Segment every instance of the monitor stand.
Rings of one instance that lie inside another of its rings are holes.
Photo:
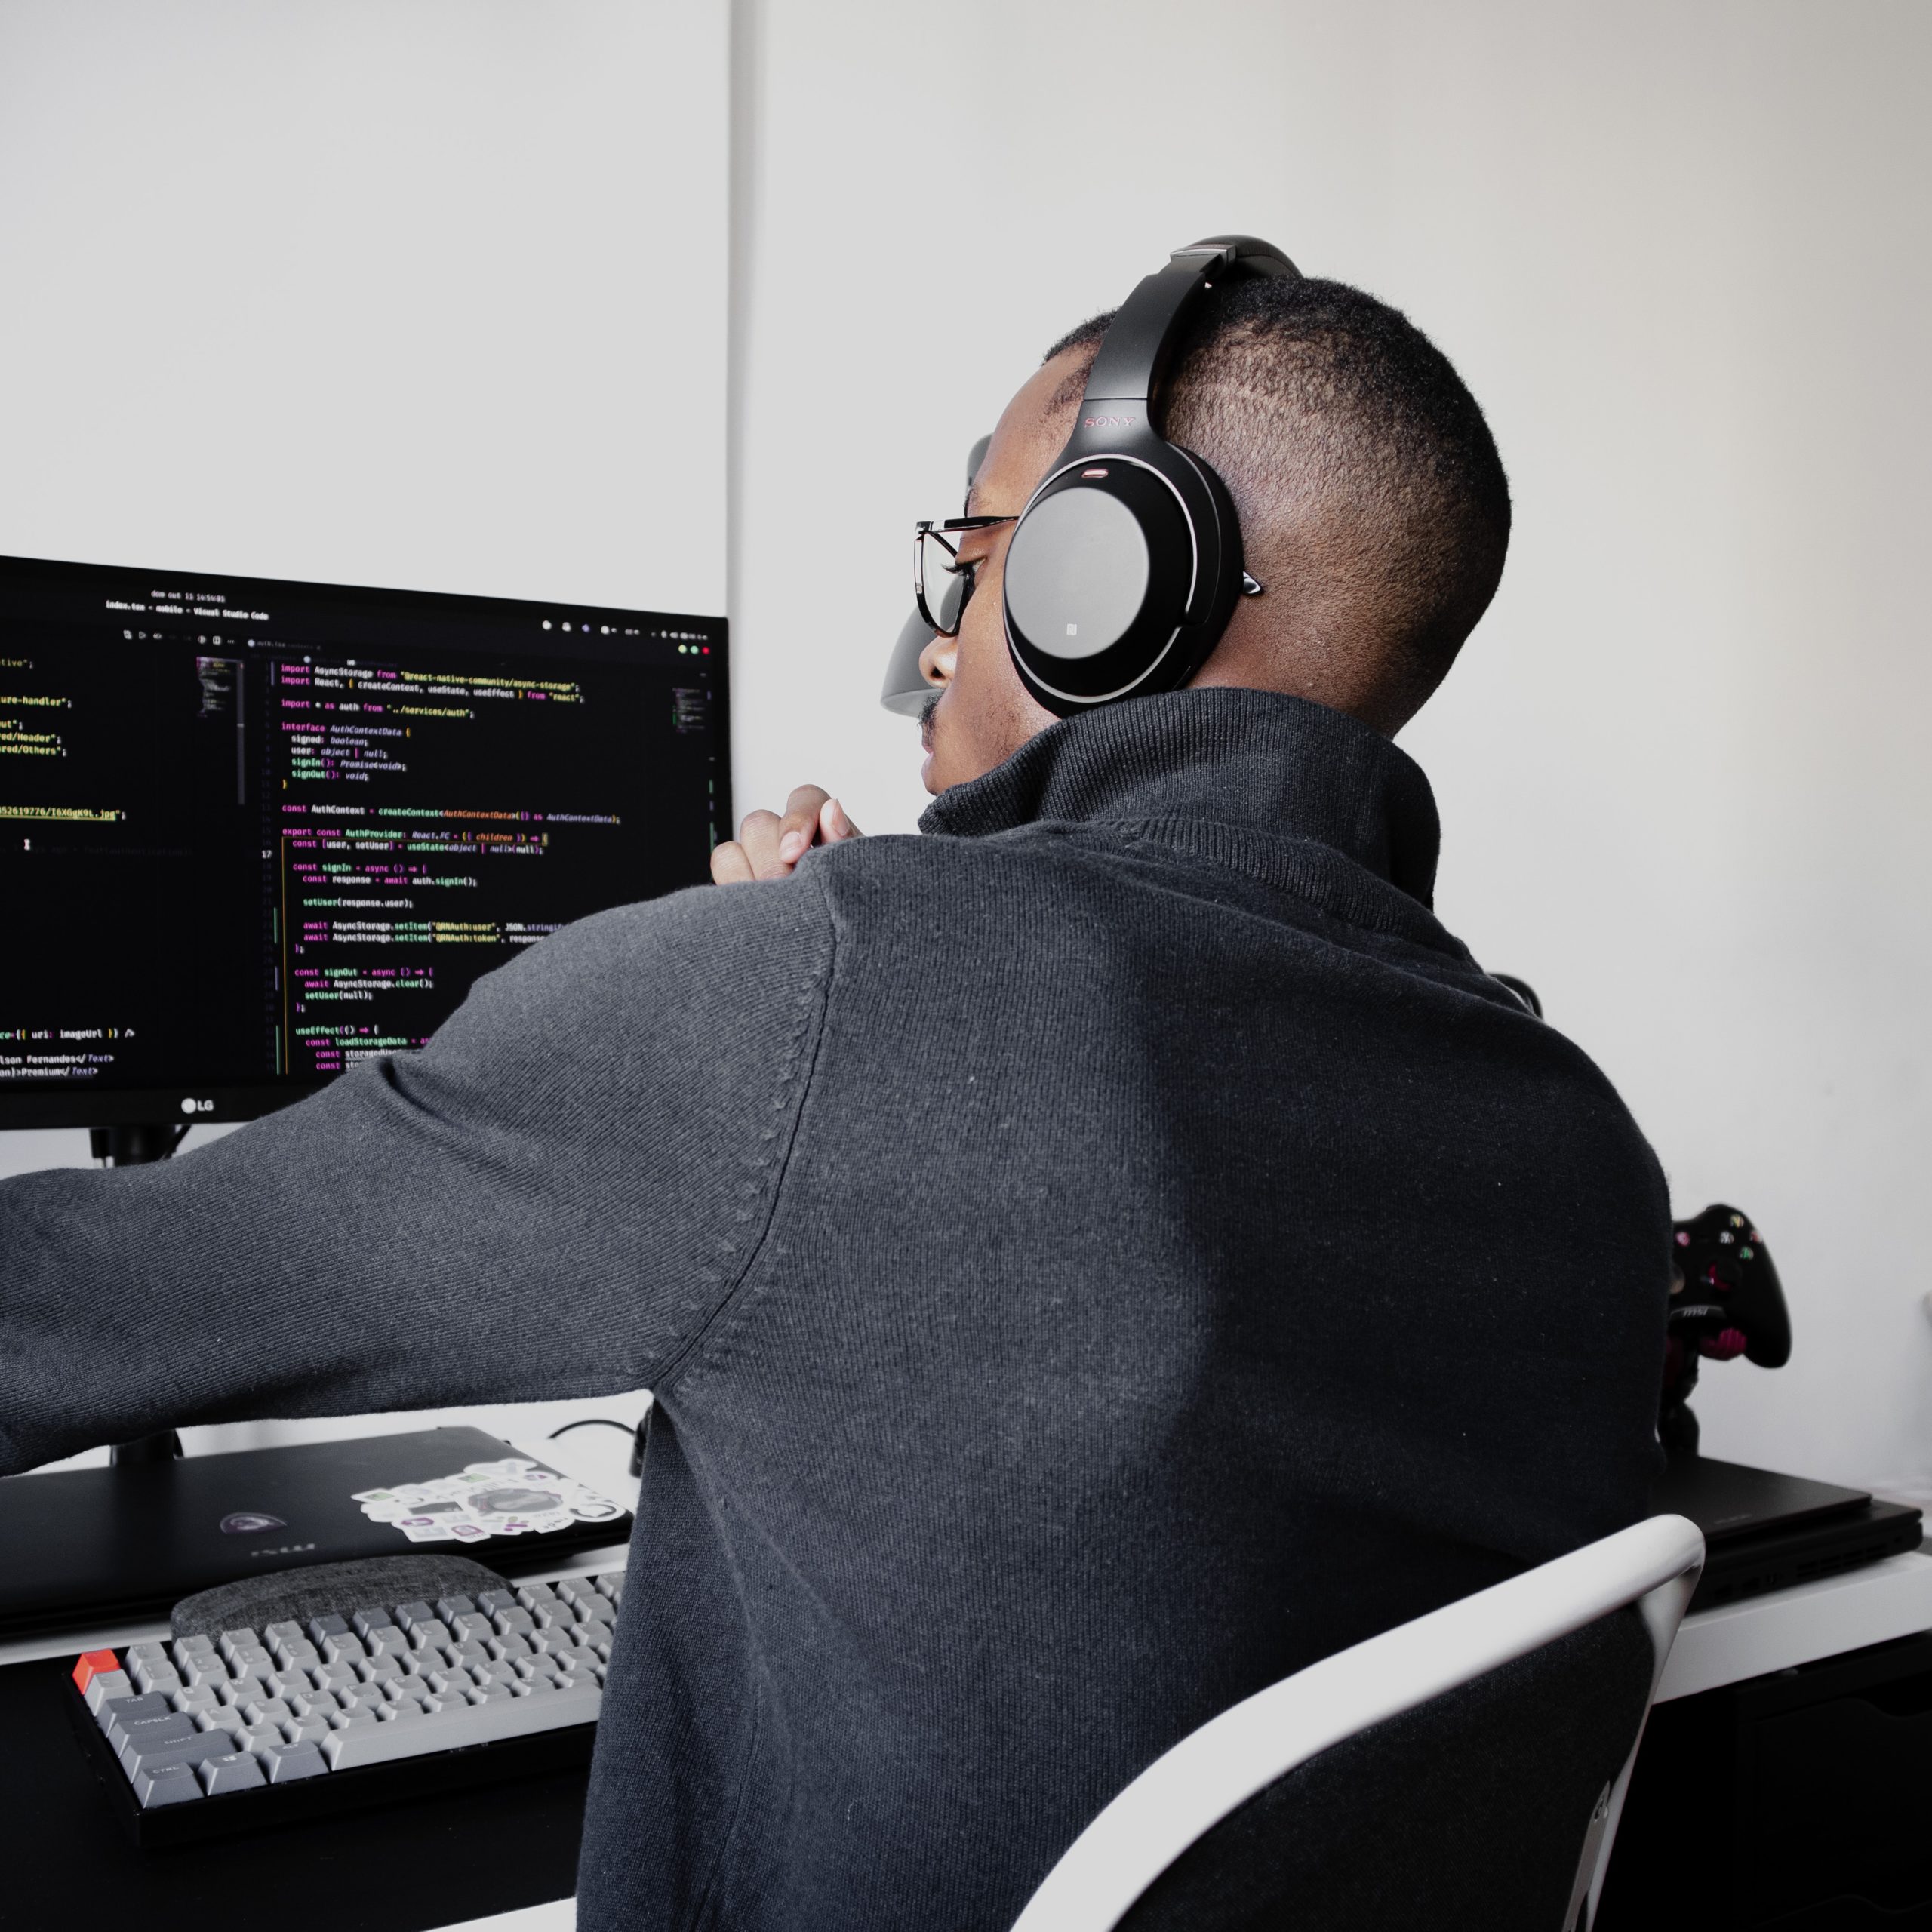
[[[91,1149],[95,1158],[116,1168],[150,1163],[171,1158],[186,1136],[186,1124],[141,1124],[90,1130]],[[142,1436],[110,1447],[110,1463],[114,1465],[164,1463],[183,1456],[184,1451],[178,1433],[171,1429]]]

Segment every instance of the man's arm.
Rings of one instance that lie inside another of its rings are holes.
[[[316,1097],[170,1162],[106,1173],[59,1170],[0,1183],[0,1471],[13,1472],[102,1442],[180,1423],[559,1397],[648,1386],[733,1289],[761,1238],[790,1142],[824,1008],[833,936],[821,894],[808,876],[758,895],[699,890],[581,921],[481,981],[422,1052],[361,1065]]]

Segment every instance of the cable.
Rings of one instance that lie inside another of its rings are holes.
[[[590,1426],[603,1426],[618,1429],[629,1435],[635,1435],[637,1425],[624,1423],[610,1418],[583,1418],[568,1423],[552,1431],[546,1439],[552,1440],[574,1429]]]

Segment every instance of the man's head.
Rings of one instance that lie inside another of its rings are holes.
[[[1494,593],[1506,548],[1511,512],[1506,478],[1479,408],[1445,358],[1400,313],[1346,285],[1314,279],[1259,279],[1228,284],[1209,293],[1177,349],[1159,428],[1219,472],[1238,511],[1247,570],[1266,587],[1262,596],[1244,598],[1193,684],[1249,686],[1304,695],[1392,734],[1433,691]],[[1001,571],[1012,525],[969,535],[960,552],[977,576],[958,637],[928,646],[924,668],[945,688],[927,715],[927,786],[935,792],[988,771],[1055,719],[1029,697],[1009,660],[1003,638]],[[1006,408],[976,478],[971,508],[977,514],[1017,515],[1065,443],[1109,316],[1097,317],[1061,340]]]

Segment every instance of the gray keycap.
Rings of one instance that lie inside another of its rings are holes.
[[[435,1613],[425,1601],[416,1600],[395,1607],[395,1618],[396,1623],[407,1631],[413,1631],[418,1624],[424,1624],[437,1620]]]
[[[281,1722],[294,1714],[288,1701],[280,1697],[257,1696],[244,1700],[238,1707],[243,1718],[251,1724]]]
[[[146,1659],[136,1659],[129,1672],[138,1688],[143,1693],[167,1693],[182,1687],[182,1678],[171,1665],[157,1665]]]
[[[366,1638],[375,1629],[395,1627],[393,1613],[386,1606],[375,1604],[357,1609],[351,1614],[350,1624],[355,1633]]]
[[[494,1616],[517,1607],[517,1597],[513,1589],[496,1590],[493,1589],[478,1592],[475,1599],[478,1607],[487,1614]]]
[[[185,1653],[213,1653],[217,1648],[214,1638],[204,1632],[175,1640],[174,1646],[177,1658]]]
[[[262,1770],[252,1753],[237,1751],[226,1755],[205,1759],[198,1768],[204,1791],[211,1797],[260,1787],[267,1783]]]
[[[459,1666],[449,1666],[429,1672],[428,1682],[430,1690],[440,1696],[461,1695],[474,1687],[475,1680],[467,1670]]]
[[[223,1656],[232,1657],[237,1649],[252,1651],[265,1647],[259,1633],[252,1628],[243,1626],[222,1632],[217,1647]]]
[[[189,1654],[180,1670],[185,1681],[189,1684],[210,1684],[217,1685],[229,1681],[231,1674],[226,1661],[212,1651]]]
[[[281,1737],[288,1743],[318,1743],[330,1734],[331,1727],[326,1716],[318,1715],[291,1719],[281,1727]]]
[[[512,1660],[512,1668],[518,1676],[527,1679],[539,1676],[552,1679],[558,1674],[560,1667],[554,1657],[537,1654]]]
[[[392,1657],[407,1654],[411,1647],[407,1634],[398,1626],[389,1626],[372,1629],[365,1638],[365,1647],[371,1657]]]
[[[552,1586],[546,1583],[539,1582],[518,1586],[516,1593],[518,1600],[525,1609],[534,1612],[539,1604],[552,1603],[557,1600],[557,1593]]]
[[[405,1699],[388,1704],[377,1713],[379,1721],[384,1722],[398,1721],[418,1722],[423,1721],[425,1715],[420,1704],[412,1700]]]
[[[278,1641],[303,1641],[306,1638],[302,1623],[298,1620],[285,1620],[267,1626],[262,1633],[263,1637],[272,1646]]]
[[[277,1638],[272,1647],[272,1656],[285,1667],[293,1665],[306,1665],[319,1660],[320,1651],[303,1636],[294,1638]]]
[[[330,1718],[328,1722],[331,1731],[343,1730],[360,1725],[374,1726],[378,1721],[377,1712],[371,1708],[344,1709]]]
[[[438,1615],[441,1620],[454,1627],[458,1617],[476,1613],[477,1605],[469,1596],[461,1595],[451,1595],[439,1598],[435,1606]]]
[[[577,1647],[574,1633],[575,1626],[536,1630],[528,1639],[535,1654],[553,1655]]]
[[[418,1673],[409,1672],[398,1678],[386,1681],[385,1686],[386,1694],[392,1702],[405,1698],[420,1699],[429,1693],[430,1687],[426,1678]]]
[[[480,1641],[494,1635],[494,1628],[489,1618],[481,1612],[472,1612],[458,1615],[450,1623],[453,1634],[459,1641],[469,1640]]]
[[[485,1668],[494,1661],[488,1647],[481,1641],[469,1641],[454,1644],[445,1649],[444,1654],[448,1662],[475,1670]]]
[[[346,1710],[359,1709],[378,1709],[386,1703],[380,1685],[358,1684],[335,1693],[340,1709]]]
[[[257,1648],[238,1648],[229,1660],[231,1674],[238,1678],[266,1675],[278,1669],[278,1661],[266,1649]]]
[[[212,1685],[203,1684],[174,1692],[170,1700],[177,1711],[192,1715],[200,1712],[220,1709],[222,1702]]]
[[[452,1641],[452,1634],[442,1622],[433,1619],[411,1624],[408,1630],[413,1647],[419,1649],[447,1647]]]
[[[264,1746],[257,1758],[270,1784],[287,1783],[308,1777],[326,1774],[329,1767],[318,1747],[317,1740],[306,1740]]]
[[[131,1781],[144,1770],[151,1770],[170,1764],[186,1764],[192,1769],[211,1755],[224,1755],[233,1747],[224,1737],[216,1737],[211,1745],[210,1736],[191,1727],[189,1737],[165,1741],[131,1740],[122,1748],[121,1762]]]
[[[144,1661],[152,1664],[168,1663],[170,1660],[165,1644],[158,1641],[143,1641],[128,1646],[124,1656],[124,1668],[131,1668],[136,1661]]]
[[[494,1627],[500,1635],[528,1633],[536,1628],[530,1612],[518,1605],[497,1611],[494,1614],[493,1621]]]
[[[164,1718],[175,1714],[168,1697],[157,1694],[144,1694],[105,1703],[97,1713],[97,1721],[110,1742],[116,1745],[131,1727],[147,1721]]]
[[[329,1717],[342,1708],[334,1691],[327,1688],[313,1689],[294,1698],[286,1715]]]
[[[144,1810],[202,1798],[205,1795],[192,1768],[184,1764],[161,1767],[137,1774],[132,1780],[137,1798]]]
[[[535,1654],[533,1647],[525,1637],[519,1632],[512,1631],[506,1635],[492,1638],[485,1647],[491,1656],[499,1661],[510,1661],[519,1657],[528,1657]]]
[[[384,1656],[370,1659],[358,1668],[358,1675],[365,1684],[377,1684],[395,1681],[405,1674],[403,1666],[394,1657]]]
[[[352,1633],[330,1635],[324,1639],[321,1646],[322,1656],[328,1663],[353,1664],[363,1660],[369,1654],[361,1639]]]
[[[359,1681],[352,1666],[346,1663],[325,1663],[315,1667],[309,1673],[311,1680],[316,1687],[339,1690],[351,1687]]]
[[[197,1728],[192,1714],[175,1712],[171,1706],[158,1715],[142,1717],[126,1723],[118,1723],[109,1730],[109,1739],[118,1752],[124,1753],[131,1744],[183,1740],[195,1736]]]
[[[509,1685],[487,1682],[480,1684],[469,1694],[471,1704],[485,1704],[511,1698],[515,1694]]]
[[[117,1670],[96,1674],[91,1680],[85,1694],[88,1708],[99,1718],[105,1705],[112,1701],[125,1701],[137,1694],[125,1672]]]
[[[556,1681],[552,1676],[537,1672],[520,1679],[521,1687],[526,1694],[551,1694],[557,1690]]]
[[[601,1696],[593,1687],[548,1695],[515,1697],[497,1693],[484,1703],[443,1710],[421,1724],[400,1719],[334,1733],[321,1749],[337,1771],[432,1751],[445,1750],[595,1720]]]
[[[350,1629],[346,1618],[337,1614],[328,1614],[309,1618],[306,1627],[309,1638],[319,1647],[328,1636],[346,1634]]]
[[[574,1604],[598,1595],[594,1581],[586,1577],[573,1577],[560,1580],[555,1586],[555,1595],[560,1600]]]

